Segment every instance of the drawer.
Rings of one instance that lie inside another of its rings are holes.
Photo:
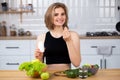
[[[1,40],[0,43],[0,55],[30,55],[30,41],[28,40]]]
[[[19,65],[23,62],[28,61],[30,61],[30,56],[0,56],[0,70],[18,70]]]
[[[86,40],[80,40],[80,44],[81,48],[80,51],[81,49],[81,54],[97,54],[97,47],[100,46],[112,46],[112,50],[113,54],[120,54],[119,51],[120,53],[120,40],[118,39],[114,40],[110,39],[100,39],[102,40],[98,39],[94,39],[90,40],[84,39]]]

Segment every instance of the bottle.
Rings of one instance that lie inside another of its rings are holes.
[[[1,29],[2,35],[0,36],[7,36],[6,23],[6,21],[2,21],[2,25]]]
[[[11,27],[10,25],[10,36],[16,36],[16,28],[14,24],[13,23]]]
[[[2,26],[0,22],[0,37],[2,34]]]

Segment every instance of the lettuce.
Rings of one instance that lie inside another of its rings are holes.
[[[27,75],[32,77],[33,75],[34,77],[34,73],[37,72],[39,73],[39,76],[42,72],[42,71],[46,66],[46,64],[39,61],[34,61],[36,62],[24,62],[20,64],[19,69],[21,71],[26,71],[26,73]]]

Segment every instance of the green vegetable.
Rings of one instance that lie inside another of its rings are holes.
[[[21,71],[26,71],[26,74],[29,76],[33,77],[35,72],[39,73],[39,77],[40,75],[42,72],[42,71],[46,66],[46,64],[39,61],[35,61],[33,62],[22,62],[24,63],[20,64],[19,69]]]
[[[90,72],[89,71],[87,75],[89,76],[92,76],[92,73]]]
[[[75,78],[79,76],[79,69],[68,69],[70,70],[65,70],[64,72],[67,76],[67,77],[71,78]]]
[[[99,68],[99,65],[97,64],[94,65],[95,68]]]

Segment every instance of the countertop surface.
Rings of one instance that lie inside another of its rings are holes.
[[[120,69],[107,69],[103,70],[98,70],[97,74],[93,76],[87,77],[85,80],[120,80]],[[28,77],[24,71],[12,70],[0,70],[0,80],[42,80],[39,78],[34,78]],[[65,76],[55,76],[53,73],[57,71],[49,71],[47,72],[51,73],[50,79],[48,80],[84,80],[80,78],[79,77],[77,78],[71,79],[73,78],[68,78]]]
[[[37,36],[0,36],[0,40],[36,40],[37,38]]]
[[[100,36],[92,37],[82,36],[81,34],[80,39],[120,39],[120,36]]]
[[[37,36],[0,36],[0,40],[36,40],[37,38]],[[120,36],[105,36],[93,37],[89,37],[82,35],[78,36],[81,38],[79,39],[120,39]]]

